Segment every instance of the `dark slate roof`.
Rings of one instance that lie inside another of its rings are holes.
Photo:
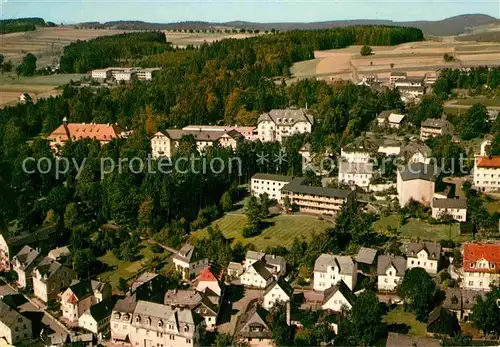
[[[174,256],[175,259],[189,263],[201,259],[201,255],[197,249],[189,243],[185,243],[181,249]]]
[[[267,269],[264,262],[260,260],[251,265],[260,276],[266,280],[267,280],[272,277],[274,277],[272,275]]]
[[[267,113],[261,114],[258,119],[258,122],[265,121],[272,121],[277,124],[291,126],[298,122],[306,122],[313,123],[313,117],[307,109],[295,109],[292,108],[288,109],[274,109]]]
[[[467,207],[467,199],[433,199],[432,207],[435,208],[442,208],[461,209],[466,209]]]
[[[385,275],[388,268],[392,265],[396,270],[398,276],[404,276],[406,269],[406,259],[400,256],[381,255],[378,257],[377,272],[378,275]]]
[[[337,198],[346,198],[350,196],[354,192],[349,189],[337,189],[322,187],[307,186],[302,184],[305,178],[295,178],[295,179],[283,187],[281,191],[289,191],[294,193],[307,194],[321,196]]]
[[[430,181],[435,181],[440,172],[439,168],[435,167],[435,166],[422,163],[411,163],[404,166],[399,167],[398,171],[400,174],[403,181],[417,180],[418,179]]]
[[[32,263],[39,257],[40,253],[36,250],[27,245],[26,245],[14,256],[13,260],[14,262],[14,258],[17,259],[24,268],[27,268],[34,264]]]
[[[39,272],[42,276],[47,275],[48,279],[49,278],[59,270],[62,266],[63,265],[53,259],[48,257],[45,257],[34,269],[34,271],[39,271]]]
[[[249,309],[238,317],[235,329],[234,335],[245,338],[257,338],[272,339],[272,333],[266,321],[266,311],[259,306],[255,304],[251,306],[250,305]],[[251,331],[250,326],[258,326],[263,330],[255,331]]]
[[[89,312],[92,317],[98,322],[102,321],[106,317],[110,316],[117,301],[117,297],[113,297],[106,300],[101,301],[101,302],[94,305],[89,308]]]
[[[136,297],[136,294],[133,294],[117,301],[113,309],[115,311],[125,313],[133,313],[137,304],[138,301]]]
[[[436,118],[429,118],[425,120],[421,123],[422,128],[423,127],[438,128],[438,129],[442,128],[445,124],[450,124],[450,122],[444,119]]]
[[[252,179],[257,179],[270,180],[284,182],[291,182],[293,179],[293,177],[291,176],[280,175],[276,174],[260,173],[256,173],[253,177],[252,175]]]
[[[427,157],[430,156],[432,151],[431,148],[424,144],[416,143],[410,143],[401,149],[401,153],[408,159],[416,153],[420,153]]]
[[[439,243],[429,242],[423,242],[421,243],[410,243],[408,244],[406,253],[407,257],[412,257],[412,258],[416,257],[419,252],[424,249],[425,249],[428,254],[428,258],[431,260],[438,260],[441,254],[441,247]]]
[[[371,265],[374,261],[378,250],[370,248],[362,247],[361,247],[356,257],[356,261],[359,263],[367,264]]]
[[[286,293],[289,298],[292,298],[293,292],[294,290],[292,286],[281,277],[276,281],[274,281],[267,286],[264,293],[264,297],[266,295],[277,285]]]
[[[0,300],[0,321],[7,326],[13,326],[15,322],[16,323],[18,319],[23,319],[23,316],[17,309],[12,307],[7,303],[2,300]]]
[[[356,300],[356,296],[349,288],[345,283],[345,282],[341,280],[340,282],[324,291],[324,303],[328,302],[334,294],[338,291],[340,291],[340,292],[351,305],[353,305]]]
[[[81,300],[86,297],[93,295],[94,291],[100,292],[103,290],[105,283],[99,281],[91,280],[84,280],[70,286],[69,288],[75,295],[79,300]]]

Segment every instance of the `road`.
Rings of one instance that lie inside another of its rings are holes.
[[[161,244],[156,241],[152,239],[147,239],[147,242],[151,244],[156,244],[163,248],[164,249],[172,253],[173,254],[175,254],[179,251],[171,247]]]

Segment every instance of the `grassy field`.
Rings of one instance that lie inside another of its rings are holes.
[[[468,98],[466,99],[460,99],[454,100],[454,103],[458,105],[462,105],[471,106],[478,103],[483,105],[488,106],[500,107],[500,99],[484,98]]]
[[[389,311],[387,315],[383,316],[383,321],[389,325],[406,325],[409,329],[408,333],[415,336],[426,336],[426,325],[423,323],[417,321],[415,315],[410,312],[405,312],[402,307],[398,307],[393,310]]]
[[[72,80],[76,81],[80,80],[83,74],[60,74],[44,76],[20,77],[14,74],[6,74],[4,75],[0,75],[0,106],[11,105],[17,103],[21,94],[26,93],[30,94],[34,101],[35,100],[44,97],[54,96],[61,92],[55,88],[68,83]]]
[[[254,244],[257,248],[263,250],[268,246],[279,246],[290,247],[295,237],[304,237],[309,241],[313,233],[319,233],[331,226],[331,223],[323,220],[319,220],[318,217],[302,215],[284,216],[277,216],[265,220],[272,224],[259,235],[249,238],[243,238],[241,234],[242,230],[247,224],[247,216],[238,214],[228,214],[213,223],[212,226],[218,225],[225,237],[233,240],[233,243],[240,242],[244,245],[250,243]],[[206,229],[192,233],[192,237],[199,239],[207,235]]]
[[[412,42],[390,47],[372,46],[373,54],[365,57],[360,55],[360,46],[353,46],[340,49],[324,51],[316,51],[314,60],[298,62],[291,68],[295,78],[302,78],[315,77],[321,79],[351,79],[359,81],[363,75],[377,75],[382,79],[388,78],[391,71],[405,71],[411,76],[422,76],[428,72],[436,71],[443,68],[459,68],[465,65],[469,66],[496,65],[500,57],[499,44],[493,43],[461,42],[454,41],[450,38],[443,38],[443,40],[431,40],[420,42]],[[456,58],[455,62],[444,62],[443,57],[444,53],[452,54]]]
[[[488,212],[494,214],[492,213],[500,212],[500,201],[490,201],[492,202],[487,202],[486,205]]]
[[[104,255],[98,258],[102,262],[109,266],[109,270],[98,275],[99,279],[109,281],[113,288],[114,289],[118,288],[119,278],[127,278],[141,270],[146,263],[155,256],[157,256],[163,259],[169,256],[169,254],[166,250],[164,253],[158,254],[153,253],[151,249],[151,245],[145,241],[141,243],[139,255],[137,260],[132,262],[117,259],[113,252],[109,251]]]
[[[439,241],[443,239],[457,239],[460,235],[459,224],[445,225],[438,224],[432,225],[425,221],[421,221],[416,219],[409,219],[406,224],[399,228],[399,215],[393,214],[386,217],[382,217],[374,223],[374,230],[383,233],[387,230],[389,226],[396,227],[400,233],[400,238],[414,239],[418,238],[431,241]]]

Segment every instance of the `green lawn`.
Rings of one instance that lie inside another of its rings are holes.
[[[318,217],[304,215],[276,216],[265,220],[272,225],[263,230],[261,234],[250,238],[243,238],[241,234],[243,229],[247,224],[247,217],[242,214],[228,214],[213,223],[212,226],[217,224],[226,238],[233,239],[233,243],[240,242],[244,245],[250,243],[254,244],[257,248],[263,250],[268,246],[280,246],[289,247],[292,245],[294,238],[304,236],[308,242],[313,233],[320,233],[333,225],[330,222],[318,219]],[[192,233],[192,237],[199,239],[207,235],[206,229]]]
[[[487,202],[486,205],[488,212],[492,214],[498,212],[500,212],[500,201],[490,201],[492,202]]]
[[[27,85],[53,86],[57,86],[66,84],[70,82],[70,80],[79,81],[85,74],[79,74],[76,73],[72,74],[57,74],[44,76],[20,77],[14,74],[8,74],[0,75],[0,84],[5,87],[7,85],[12,84],[16,85],[20,84]]]
[[[456,100],[456,104],[461,105],[473,105],[477,103],[482,104],[486,106],[500,106],[500,99],[494,98],[496,99],[490,98],[469,98],[465,99],[458,99]]]
[[[169,252],[165,251],[164,253],[156,254],[151,251],[151,245],[147,241],[143,241],[140,246],[140,250],[138,260],[131,262],[117,259],[112,251],[107,251],[106,254],[98,258],[102,262],[109,266],[109,270],[98,275],[100,279],[109,281],[114,289],[118,288],[119,278],[127,278],[141,270],[146,263],[156,255],[162,258],[165,258],[169,256]]]
[[[397,227],[401,238],[415,239],[418,238],[431,241],[439,241],[443,239],[457,239],[460,235],[459,225],[458,223],[450,225],[437,224],[433,225],[425,221],[414,219],[409,219],[406,224],[399,228],[399,215],[393,214],[386,217],[382,217],[374,223],[374,230],[383,233],[387,230],[389,226]]]
[[[383,316],[383,322],[389,324],[403,324],[409,326],[409,334],[416,336],[426,336],[426,324],[417,321],[414,314],[410,312],[405,312],[402,307],[398,307],[393,310],[389,311],[387,315]]]

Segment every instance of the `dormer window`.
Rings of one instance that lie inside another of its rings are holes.
[[[186,324],[184,327],[184,332],[188,332],[189,330],[189,328]]]
[[[470,264],[471,268],[474,268],[474,265],[476,264],[472,263]]]
[[[147,318],[146,323],[147,325],[151,325],[151,319],[149,318]]]
[[[161,320],[159,320],[158,323],[158,327],[161,328],[162,328],[163,324]]]
[[[136,323],[139,323],[141,320],[140,316],[136,316],[136,320],[135,318]]]
[[[494,269],[495,268],[495,264],[491,264],[491,268]]]

